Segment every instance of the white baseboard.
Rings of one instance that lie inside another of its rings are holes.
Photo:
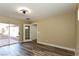
[[[64,49],[75,52],[75,49],[70,48],[57,45],[47,43],[43,42],[36,41],[38,42],[36,43],[38,43],[50,46],[56,47]]]

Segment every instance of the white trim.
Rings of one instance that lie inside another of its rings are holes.
[[[50,46],[56,47],[68,50],[76,52],[75,51],[75,49],[70,48],[57,45],[47,43],[38,41],[36,42],[38,43]]]

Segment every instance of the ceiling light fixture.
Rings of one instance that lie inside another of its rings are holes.
[[[31,9],[24,7],[21,7],[17,8],[17,11],[18,13],[29,14],[31,13]]]

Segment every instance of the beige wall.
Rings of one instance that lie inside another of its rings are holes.
[[[76,47],[76,55],[78,55],[79,57],[79,21],[77,21],[77,36]]]
[[[79,56],[79,13],[77,16],[77,36],[76,47],[76,55]],[[79,3],[78,6],[78,10],[77,11],[79,10]],[[78,13],[79,12],[77,12],[77,13]]]
[[[24,20],[14,19],[4,17],[0,17],[0,23],[6,23],[15,24],[19,26],[20,32],[20,41],[24,40],[23,39],[23,24],[28,23]]]
[[[58,16],[53,17],[43,20],[44,19],[36,21],[38,29],[38,40],[36,41],[41,42],[42,42],[56,45],[69,48],[74,49],[75,49],[75,43],[76,45],[75,40],[76,42],[75,35],[75,28],[76,24],[75,26],[76,13],[74,12],[72,13],[66,14]]]

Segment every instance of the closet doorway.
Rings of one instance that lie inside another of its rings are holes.
[[[14,24],[1,23],[0,24],[0,46],[3,46],[11,44],[18,43],[19,41],[19,26]]]

